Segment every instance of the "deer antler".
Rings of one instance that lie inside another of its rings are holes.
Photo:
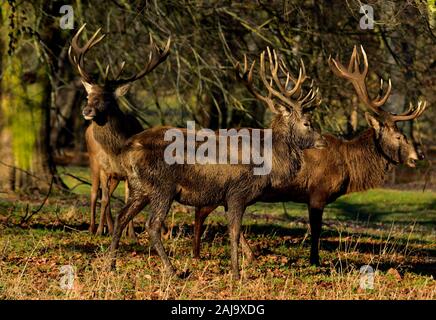
[[[281,101],[283,106],[289,109],[294,108],[308,110],[313,108],[312,104],[316,100],[318,91],[313,89],[313,81],[308,93],[303,97],[302,85],[307,78],[303,61],[302,60],[298,78],[296,79],[289,73],[283,60],[278,59],[276,51],[267,48],[267,51],[271,76],[270,81],[267,80],[265,64],[265,51],[260,54],[260,77],[264,85],[268,91],[268,97],[264,96],[254,89],[252,82],[252,76],[255,62],[254,60],[249,69],[247,59],[244,54],[244,67],[242,71],[238,62],[235,67],[237,71],[237,77],[242,80],[250,92],[258,99],[263,102],[275,113],[280,113],[275,106],[276,104],[273,97]],[[278,75],[279,68],[286,76],[285,84],[281,81]],[[291,80],[294,84],[294,88],[288,89]],[[273,82],[277,86],[278,90],[273,87]]]
[[[268,58],[270,67],[271,76],[278,89],[278,91],[273,88],[271,83],[266,80],[265,71],[265,52],[262,52],[260,59],[260,76],[262,81],[269,92],[284,103],[284,106],[289,109],[296,108],[305,109],[311,106],[317,97],[318,90],[313,90],[313,81],[309,91],[303,98],[302,85],[307,79],[305,67],[303,62],[301,59],[301,66],[299,70],[299,75],[296,81],[291,75],[283,61],[278,59],[276,51],[272,50],[272,55],[270,48],[267,47]],[[286,81],[284,85],[278,76],[278,71],[279,67],[286,76]],[[291,80],[295,86],[291,89],[287,89]]]
[[[169,37],[165,46],[164,49],[159,48],[154,42],[152,37],[150,34],[150,44],[152,48],[151,53],[150,51],[148,61],[144,68],[138,73],[130,77],[123,79],[119,79],[124,69],[125,62],[123,61],[119,70],[112,81],[108,79],[109,69],[112,69],[110,63],[107,67],[104,76],[105,85],[112,86],[117,86],[138,80],[150,72],[168,57],[171,42],[171,38]],[[73,38],[68,51],[71,63],[76,66],[82,78],[89,83],[95,83],[90,75],[90,74],[85,71],[84,64],[84,58],[87,52],[104,38],[105,34],[97,38],[101,28],[98,29],[91,38],[87,41],[83,47],[78,46],[78,39],[87,24],[84,24],[78,31]]]
[[[84,67],[84,57],[87,52],[93,47],[101,41],[106,35],[104,34],[97,38],[98,35],[101,30],[101,28],[98,29],[91,38],[87,41],[83,47],[78,46],[78,39],[80,35],[86,26],[86,22],[78,31],[72,39],[71,44],[68,51],[69,57],[72,64],[75,65],[79,73],[84,80],[90,83],[95,83],[89,73],[87,73]]]
[[[414,108],[412,103],[409,104],[409,110],[406,112],[402,114],[391,114],[390,117],[393,122],[404,121],[412,120],[417,118],[421,116],[425,109],[426,109],[427,103],[426,101],[422,102],[423,101],[419,101],[417,106],[418,107]]]
[[[236,73],[237,77],[241,80],[250,92],[259,100],[265,103],[270,109],[274,113],[279,113],[279,111],[275,108],[273,98],[272,100],[270,91],[267,97],[262,96],[259,92],[254,89],[253,85],[253,81],[252,77],[255,64],[255,59],[252,63],[249,69],[248,68],[247,58],[244,54],[244,67],[242,71],[239,62],[235,65]]]
[[[138,73],[128,78],[120,79],[120,77],[123,71],[125,63],[124,60],[118,72],[113,80],[107,80],[106,83],[110,85],[117,86],[135,81],[143,77],[154,69],[168,57],[171,43],[171,37],[169,37],[165,46],[163,49],[158,47],[155,43],[151,35],[150,36],[150,44],[152,48],[151,52],[149,54],[149,58],[147,63],[143,69]]]
[[[384,87],[383,80],[380,80],[380,86],[378,95],[374,99],[370,99],[366,84],[366,79],[368,72],[368,59],[365,51],[361,45],[360,47],[363,58],[363,71],[360,70],[360,57],[356,46],[354,46],[348,67],[346,67],[336,60],[329,57],[329,64],[334,74],[350,81],[355,89],[358,96],[361,101],[378,115],[383,118],[384,121],[394,123],[398,121],[403,121],[412,120],[420,116],[426,108],[426,102],[423,103],[419,102],[417,107],[413,111],[413,106],[411,103],[409,110],[403,114],[397,115],[383,110],[382,107],[390,96],[392,87],[391,81],[389,78],[387,88],[383,96]]]

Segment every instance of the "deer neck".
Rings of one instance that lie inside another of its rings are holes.
[[[121,152],[121,150],[125,142],[129,138],[126,132],[126,127],[125,114],[119,109],[118,105],[115,101],[110,107],[107,115],[104,121],[93,121],[93,133],[96,140],[109,155],[114,156],[118,156]]]
[[[343,156],[349,173],[350,181],[347,189],[347,193],[367,190],[373,188],[380,186],[385,181],[387,174],[392,166],[392,163],[381,150],[378,144],[374,130],[371,128],[362,133],[360,136],[346,144]]]
[[[292,127],[285,122],[283,118],[280,116],[274,119],[272,126],[272,168],[270,178],[271,176],[271,184],[273,188],[279,188],[285,185],[289,184],[290,179],[294,178],[301,167],[302,161],[302,150],[295,142],[292,132]]]

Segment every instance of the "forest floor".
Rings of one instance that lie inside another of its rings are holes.
[[[52,194],[43,208],[36,212],[44,196],[12,196],[0,193],[0,299],[436,299],[436,191],[406,191],[379,189],[342,197],[326,208],[321,245],[321,267],[313,267],[308,264],[310,240],[306,207],[301,204],[257,204],[248,208],[243,221],[245,234],[256,255],[256,261],[250,264],[242,260],[242,280],[234,282],[230,277],[229,244],[225,217],[222,207],[209,216],[202,244],[202,260],[192,259],[193,209],[175,204],[167,218],[166,223],[170,231],[164,245],[178,271],[188,274],[186,279],[167,277],[161,272],[162,262],[150,246],[148,236],[144,229],[146,213],[141,213],[135,220],[136,231],[139,235],[139,245],[122,238],[116,271],[107,271],[108,260],[107,251],[111,237],[91,235],[87,230],[89,221],[89,186],[81,185],[73,190],[78,193],[68,195]],[[373,289],[361,287],[360,267],[370,265],[374,269]],[[74,284],[67,289],[62,286],[70,281],[64,266],[71,266],[74,273]],[[121,201],[113,200],[113,213],[121,207]],[[66,180],[71,187],[75,180]],[[87,171],[78,172],[86,177]],[[119,198],[123,191],[117,190]]]

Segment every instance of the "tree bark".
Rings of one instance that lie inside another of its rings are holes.
[[[12,191],[31,191],[35,189],[44,192],[49,188],[52,178],[55,183],[63,184],[57,174],[53,158],[50,137],[51,128],[50,119],[51,108],[53,105],[52,86],[49,73],[53,71],[49,66],[47,56],[36,56],[35,52],[44,54],[45,48],[39,47],[41,42],[56,56],[57,41],[59,37],[54,34],[60,30],[50,21],[51,17],[47,16],[41,24],[44,30],[39,30],[39,34],[30,35],[38,38],[35,42],[20,43],[17,36],[16,50],[9,53],[5,45],[5,37],[2,38],[1,56],[8,57],[2,61],[1,67],[2,77],[0,82],[2,94],[0,101],[3,120],[0,135],[1,140],[5,143],[1,149],[0,167],[4,170],[9,170],[9,175],[0,175],[0,185],[5,186]],[[12,10],[9,3],[3,3],[1,8],[3,17],[1,26],[1,35],[16,34],[17,22],[13,28],[4,18],[9,16]]]

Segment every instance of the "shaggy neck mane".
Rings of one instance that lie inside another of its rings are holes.
[[[116,101],[113,101],[107,116],[107,121],[103,124],[94,123],[94,137],[100,144],[107,153],[113,156],[119,155],[124,144],[127,138],[124,133],[125,129],[123,126],[127,124],[124,120],[125,116],[123,112],[120,110]]]
[[[289,183],[289,179],[293,178],[297,174],[302,162],[302,149],[296,144],[294,136],[292,132],[293,128],[284,120],[282,115],[279,115],[274,118],[271,126],[272,132],[272,161],[271,182],[273,186],[279,186],[283,184]]]
[[[342,145],[342,155],[348,169],[350,180],[346,193],[362,191],[380,186],[384,181],[391,166],[390,162],[380,150],[377,143],[374,129],[371,128],[356,138]]]

